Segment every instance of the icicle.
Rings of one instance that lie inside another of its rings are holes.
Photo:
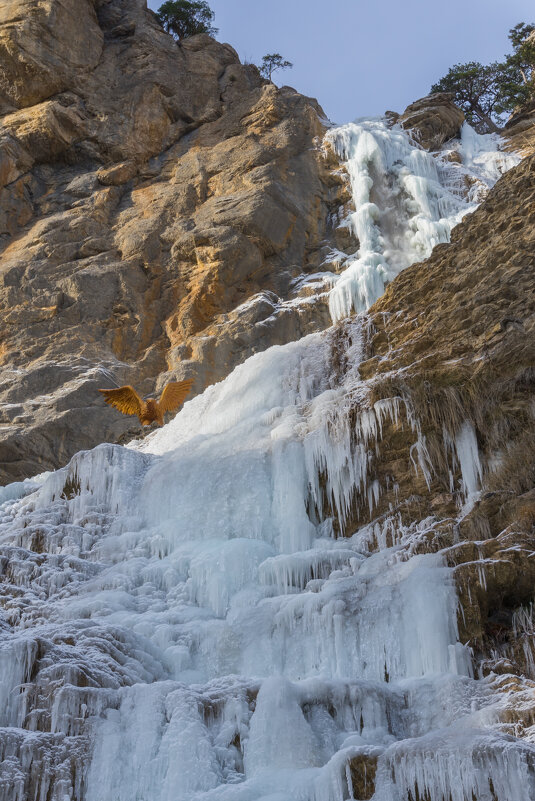
[[[470,422],[466,421],[462,426],[455,438],[455,445],[461,470],[464,491],[466,499],[472,499],[477,493],[482,476],[482,469],[479,457],[479,452],[474,427]]]

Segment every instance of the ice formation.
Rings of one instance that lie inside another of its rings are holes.
[[[346,162],[356,211],[351,215],[349,222],[359,242],[359,252],[345,260],[344,269],[331,292],[330,311],[334,321],[346,317],[353,311],[366,311],[382,294],[386,284],[409,265],[427,258],[435,245],[449,241],[452,228],[481,201],[487,191],[506,170],[518,163],[518,155],[501,151],[499,137],[493,134],[479,135],[465,122],[459,140],[438,156],[421,149],[399,125],[391,129],[383,118],[349,123],[330,132],[328,138],[338,155]],[[451,161],[452,152],[459,160]]]
[[[404,801],[410,796],[439,801],[528,801],[535,797],[535,748],[493,730],[500,714],[489,683],[473,676],[469,650],[458,639],[456,594],[451,573],[439,554],[412,554],[410,545],[433,521],[417,521],[407,528],[393,516],[335,537],[358,508],[373,511],[383,489],[371,470],[387,421],[404,425],[413,439],[411,454],[414,470],[430,481],[432,468],[417,418],[405,399],[393,397],[370,406],[366,386],[359,376],[364,321],[357,317],[347,329],[347,369],[336,372],[331,331],[254,355],[224,380],[187,404],[171,423],[130,448],[106,445],[76,455],[64,469],[6,489],[0,499],[0,535],[4,614],[0,647],[0,801],[26,801],[25,780],[31,775],[31,801],[354,801],[352,766],[364,759],[376,763],[374,801]],[[332,302],[335,318],[370,303],[398,270],[447,237],[452,223],[465,208],[444,179],[446,168],[380,121],[347,126],[330,134],[348,157],[354,185],[361,253],[338,281]],[[474,432],[468,422],[443,444],[451,463],[463,475],[459,491],[467,502],[477,494],[482,471]],[[499,172],[494,142],[464,131],[460,147],[478,179]],[[401,228],[388,224],[389,208],[408,210]]]

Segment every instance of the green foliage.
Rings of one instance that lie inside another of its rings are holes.
[[[502,86],[505,79],[504,69],[505,65],[495,62],[489,65],[483,65],[478,62],[470,62],[463,64],[457,64],[452,67],[444,78],[432,86],[431,92],[453,92],[455,103],[465,112],[468,122],[481,131],[496,131],[502,122],[501,115],[504,110],[502,99]],[[507,70],[507,82],[514,80],[513,71]]]
[[[275,71],[281,69],[287,69],[293,67],[293,65],[290,61],[284,60],[280,53],[275,53],[273,54],[268,54],[263,57],[261,65],[259,66],[259,70],[262,76],[271,82],[272,76]]]
[[[431,87],[431,92],[445,91],[453,93],[455,102],[464,111],[468,121],[480,132],[496,131],[506,120],[505,115],[535,99],[535,41],[529,36],[535,29],[533,24],[520,23],[509,31],[509,38],[513,47],[513,53],[505,57],[505,61],[484,65],[476,61],[454,65],[442,79]]]
[[[514,52],[506,58],[506,64],[515,74],[515,80],[504,89],[504,96],[511,107],[522,105],[532,99],[535,94],[535,34],[530,39],[530,34],[534,33],[535,25],[531,24],[520,23],[509,31],[509,36]]]
[[[528,37],[535,29],[535,25],[533,24],[520,23],[510,29],[508,37],[512,45],[515,52],[516,52],[524,46]]]
[[[157,14],[165,30],[179,40],[201,33],[207,33],[213,37],[219,30],[212,25],[215,15],[205,0],[166,0],[158,10]]]

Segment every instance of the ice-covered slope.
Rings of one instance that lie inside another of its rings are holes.
[[[418,546],[440,523],[434,517],[404,522],[394,513],[361,527],[354,520],[355,508],[370,519],[389,481],[374,474],[374,460],[381,451],[384,427],[394,424],[410,438],[411,469],[423,484],[431,480],[431,461],[417,415],[400,396],[373,403],[358,370],[366,348],[366,317],[361,315],[340,331],[336,328],[253,356],[224,380],[190,402],[170,424],[130,449],[107,445],[77,455],[65,469],[9,490],[0,512],[3,575],[0,706],[0,801],[209,801],[343,801],[347,799],[457,801],[529,801],[535,795],[535,748],[499,731],[501,699],[489,680],[473,677],[470,650],[458,641],[457,598],[451,571],[440,553],[422,553]],[[468,420],[444,446],[460,502],[473,503],[481,471],[475,434]],[[392,152],[399,146],[417,164],[432,158],[410,144],[407,135],[374,122]],[[396,185],[381,207],[370,185],[369,193],[384,222],[398,194]],[[390,174],[373,155],[377,176],[368,179],[387,187]],[[416,216],[420,232],[424,229],[418,209],[395,236],[401,243]],[[434,197],[435,181],[421,186],[419,199]],[[406,264],[417,257],[407,244]]]

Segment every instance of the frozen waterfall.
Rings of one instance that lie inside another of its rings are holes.
[[[489,681],[473,677],[470,650],[458,640],[456,592],[451,573],[439,553],[415,554],[410,545],[434,524],[428,519],[406,526],[391,516],[346,531],[347,521],[364,509],[372,516],[383,489],[372,468],[387,420],[403,425],[413,438],[413,469],[426,480],[430,469],[418,420],[400,397],[369,404],[367,384],[359,378],[365,321],[361,315],[349,324],[344,345],[347,368],[335,367],[333,330],[252,356],[223,381],[186,404],[173,421],[143,441],[124,448],[107,444],[76,455],[64,469],[6,489],[0,499],[0,563],[4,574],[0,650],[0,801],[25,801],[28,774],[34,801],[357,801],[354,777],[363,764],[365,798],[377,801],[473,801],[529,801],[535,797],[535,747],[498,732],[499,704]],[[444,153],[433,157],[410,142],[408,134],[372,120],[338,128],[328,135],[348,163],[357,210],[352,221],[361,246],[332,290],[331,307],[335,319],[367,307],[399,271],[448,238],[451,227],[513,160],[497,150],[495,138],[478,137],[466,127],[461,141],[450,146],[462,153],[464,172],[455,173]],[[477,493],[481,472],[475,436],[467,423],[448,447],[462,474],[461,491],[468,500]],[[467,197],[458,185],[466,173],[475,176]]]
[[[398,125],[391,129],[383,118],[350,123],[330,131],[326,138],[346,164],[350,179],[355,209],[348,222],[359,242],[357,255],[345,258],[344,269],[331,292],[330,309],[333,321],[349,316],[352,311],[361,312],[369,308],[382,294],[386,284],[409,265],[427,258],[435,245],[449,241],[451,230],[467,212],[472,211],[499,177],[518,162],[518,155],[500,150],[500,139],[496,134],[478,135],[467,123],[463,125],[460,140],[451,142],[439,154],[431,154],[421,148]]]

